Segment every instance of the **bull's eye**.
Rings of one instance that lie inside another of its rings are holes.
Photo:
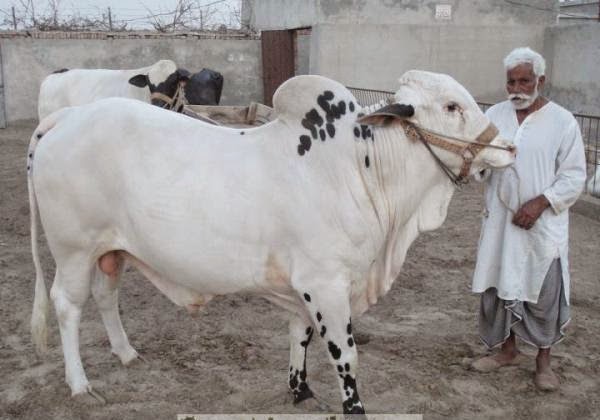
[[[460,110],[460,106],[456,103],[455,102],[451,102],[446,105],[446,111],[450,112],[454,112]]]

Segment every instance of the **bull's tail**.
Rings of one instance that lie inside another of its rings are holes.
[[[31,247],[36,276],[35,289],[31,323],[31,328],[32,338],[38,354],[43,354],[47,348],[47,330],[48,306],[48,295],[45,283],[43,270],[40,262],[38,244],[38,225],[39,211],[32,177],[34,168],[34,162],[35,150],[39,141],[42,139],[43,135],[55,125],[59,116],[63,114],[62,110],[50,115],[41,122],[33,133],[28,150],[27,165],[27,176],[30,213]]]

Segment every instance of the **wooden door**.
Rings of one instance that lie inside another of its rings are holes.
[[[272,106],[272,100],[275,90],[284,82],[295,75],[294,48],[294,30],[276,30],[274,31],[262,31],[261,35],[263,76],[264,102],[267,106]]]

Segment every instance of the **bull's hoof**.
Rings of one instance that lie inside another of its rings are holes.
[[[133,347],[129,346],[121,351],[117,351],[114,349],[111,350],[111,354],[119,358],[123,366],[130,366],[136,363],[141,362],[148,362],[141,356],[139,354]]]
[[[343,407],[344,409],[344,417],[350,420],[359,419],[364,419],[368,418],[366,417],[364,408],[360,405],[353,405],[351,409],[349,409],[345,406]]]
[[[72,398],[80,404],[83,405],[105,405],[107,402],[105,397],[100,393],[94,389],[89,385],[88,385],[85,391],[72,394]]]
[[[312,392],[308,386],[303,389],[299,390],[301,391],[294,392],[294,405],[298,404],[310,398],[313,398],[314,396]]]

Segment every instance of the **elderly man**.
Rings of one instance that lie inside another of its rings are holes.
[[[504,59],[507,78],[506,85],[508,100],[490,108],[486,114],[498,128],[503,137],[512,139],[517,148],[515,166],[486,175],[485,209],[472,290],[481,294],[479,326],[481,339],[490,348],[501,346],[500,352],[477,360],[471,365],[476,371],[487,372],[506,366],[518,364],[523,358],[517,347],[516,337],[538,348],[535,383],[539,389],[549,391],[558,389],[560,382],[550,365],[550,351],[552,346],[564,337],[563,327],[569,322],[568,209],[576,200],[583,188],[586,175],[584,149],[578,124],[570,112],[540,95],[545,81],[545,61],[541,55],[528,48],[517,48]]]

